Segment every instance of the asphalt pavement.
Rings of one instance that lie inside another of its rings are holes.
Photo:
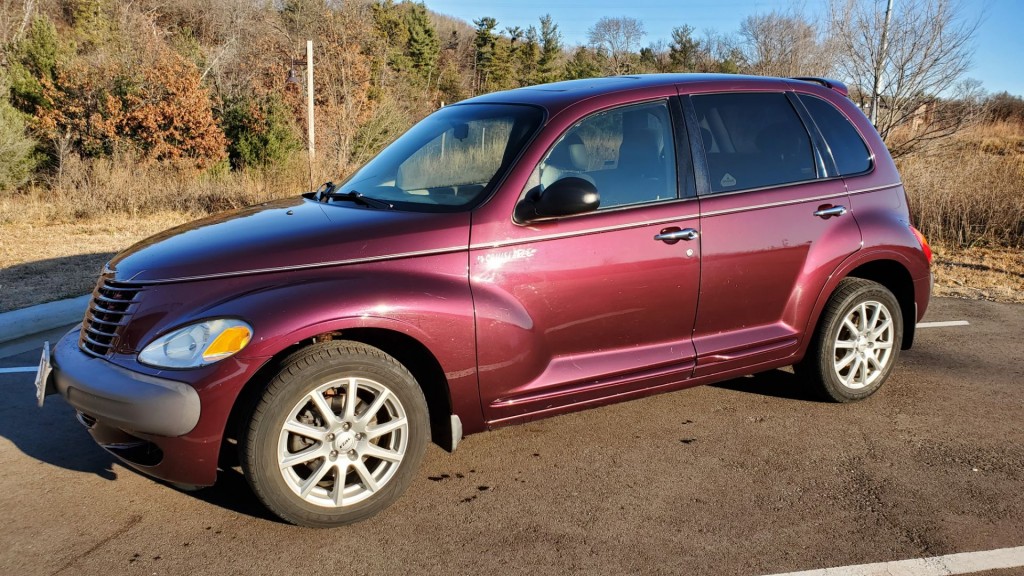
[[[303,529],[280,523],[263,510],[237,471],[224,471],[216,487],[195,493],[180,492],[126,469],[94,444],[60,397],[50,396],[42,409],[36,408],[31,373],[0,373],[0,574],[636,574],[757,575],[1024,546],[1024,346],[1024,306],[936,298],[926,321],[967,320],[969,325],[920,329],[914,348],[903,353],[892,379],[870,400],[844,406],[813,401],[791,373],[782,370],[470,436],[453,455],[431,446],[417,480],[397,504],[361,524],[332,530]],[[0,345],[0,369],[36,365],[42,340],[36,338]],[[984,574],[1022,574],[1017,568]]]

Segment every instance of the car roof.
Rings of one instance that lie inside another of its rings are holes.
[[[788,79],[769,77],[728,74],[686,73],[664,73],[660,74],[646,74],[578,79],[531,86],[486,94],[457,103],[457,105],[486,103],[491,104],[528,104],[545,107],[552,116],[568,106],[597,96],[624,91],[642,91],[647,88],[677,85],[684,90],[706,91],[761,90],[791,89],[797,86],[806,87],[808,92],[821,92],[821,79]]]

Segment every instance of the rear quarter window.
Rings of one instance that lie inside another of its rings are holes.
[[[837,109],[834,105],[822,99],[801,93],[799,97],[803,105],[807,108],[830,150],[840,175],[844,176],[858,174],[868,171],[871,167],[871,153],[858,132],[842,112]]]

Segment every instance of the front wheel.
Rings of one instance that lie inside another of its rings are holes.
[[[288,358],[277,375],[269,383],[254,411],[242,446],[242,468],[254,492],[269,509],[287,522],[310,527],[334,527],[364,519],[382,510],[398,498],[412,480],[425,451],[429,435],[428,411],[421,389],[406,368],[381,350],[355,342],[336,341],[313,345]]]
[[[827,399],[838,402],[846,402],[863,399],[877,391],[889,376],[898,357],[903,333],[903,322],[900,306],[892,292],[878,283],[858,278],[847,278],[840,283],[826,305],[804,360],[796,366],[797,372],[812,382]]]

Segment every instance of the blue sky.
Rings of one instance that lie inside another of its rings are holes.
[[[588,29],[602,16],[630,16],[643,21],[647,33],[644,44],[660,39],[669,40],[671,28],[685,23],[694,27],[699,33],[707,29],[730,33],[738,30],[741,20],[751,14],[789,8],[793,0],[625,0],[487,0],[424,0],[427,7],[435,11],[469,21],[482,16],[493,16],[499,21],[499,27],[536,25],[540,16],[550,13],[558,26],[567,45],[585,43]],[[1005,91],[1024,97],[1024,32],[1021,25],[1024,20],[1024,0],[963,0],[964,15],[968,18],[983,17],[977,37],[974,65],[967,76],[982,81],[985,90],[992,93]],[[827,0],[806,0],[800,3],[812,13],[826,5]],[[897,10],[901,0],[895,0]]]

